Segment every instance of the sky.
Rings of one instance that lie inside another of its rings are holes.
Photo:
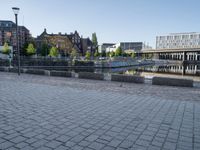
[[[30,30],[31,34],[35,37],[43,32],[44,28],[46,28],[48,33],[59,33],[57,32],[68,33],[73,32],[76,30],[84,37],[91,37],[92,33],[96,32],[99,44],[104,43],[131,42],[142,42],[149,43],[150,46],[155,47],[155,42],[156,36],[162,35],[166,35],[170,33],[189,32],[200,32],[200,0],[0,0],[1,7],[0,12],[0,20],[10,20],[14,21],[14,15],[11,7],[20,7],[19,18],[19,25],[24,25]]]

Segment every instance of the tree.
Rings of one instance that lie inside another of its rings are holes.
[[[95,46],[95,51],[96,51],[98,46],[98,42],[97,38],[96,33],[93,33],[92,36],[92,41],[94,48]]]
[[[41,56],[47,56],[49,53],[49,48],[47,44],[45,42],[44,44],[43,42],[42,47],[40,52]]]
[[[36,53],[36,49],[35,49],[33,44],[31,43],[29,43],[29,44],[26,50],[27,50],[27,54],[30,55],[34,55]]]
[[[87,50],[85,57],[88,61],[89,60],[91,56],[91,53],[88,51]]]
[[[135,58],[136,57],[136,53],[134,51],[131,55],[132,58]]]
[[[97,50],[94,54],[95,57],[98,57],[99,55],[98,51]]]
[[[101,55],[102,57],[106,57],[106,52],[104,51],[102,51]]]
[[[57,57],[58,55],[58,49],[57,48],[53,46],[50,50],[49,55],[51,57]]]
[[[114,57],[115,56],[115,52],[113,51],[110,52],[110,57]]]
[[[72,48],[72,50],[70,54],[70,55],[72,58],[76,58],[78,55],[77,50],[74,48]]]
[[[4,44],[2,53],[5,54],[9,55],[11,50],[10,50],[9,46],[7,42],[4,43]]]
[[[122,50],[120,46],[116,49],[115,54],[115,56],[122,56]]]

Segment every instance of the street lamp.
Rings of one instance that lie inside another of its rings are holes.
[[[18,56],[18,75],[20,75],[20,52],[19,47],[18,34],[18,20],[17,16],[19,12],[20,9],[16,7],[12,7],[13,12],[14,12],[16,24],[16,40],[17,40],[16,44]]]

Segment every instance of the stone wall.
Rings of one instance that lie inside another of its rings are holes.
[[[183,79],[170,78],[160,77],[153,77],[152,82],[153,85],[161,85],[176,86],[189,87],[193,87],[193,80]]]
[[[104,74],[98,73],[82,72],[79,72],[78,75],[79,78],[84,79],[89,79],[100,80],[104,80]]]
[[[144,77],[138,76],[134,76],[122,75],[118,75],[114,74],[112,75],[111,76],[111,81],[125,82],[136,83],[144,83]]]

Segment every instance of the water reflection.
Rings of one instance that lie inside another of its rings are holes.
[[[138,72],[142,73],[140,72],[152,72],[156,73],[171,74],[181,75],[185,75],[200,76],[200,64],[196,64],[196,65],[166,65],[158,66],[160,65],[150,66],[149,66],[134,68],[126,70],[124,70],[123,74],[133,74]]]

